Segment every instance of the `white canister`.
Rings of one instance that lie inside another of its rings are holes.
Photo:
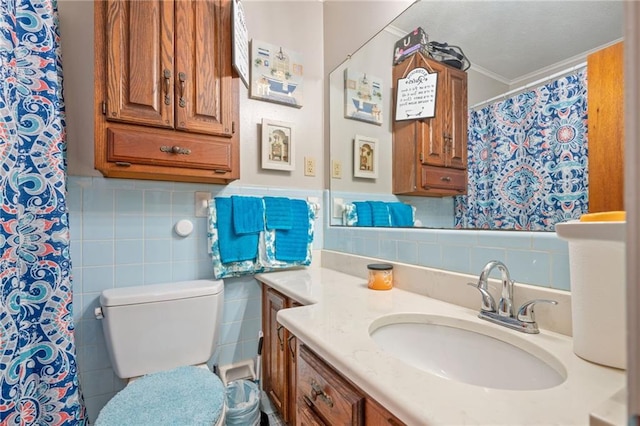
[[[604,365],[622,369],[626,369],[626,296],[625,251],[625,222],[589,222],[572,221],[556,225],[556,232],[559,237],[568,241],[569,251],[573,339],[573,346],[575,354],[589,361]]]

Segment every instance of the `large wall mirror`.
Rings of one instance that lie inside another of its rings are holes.
[[[460,228],[454,217],[454,198],[393,196],[392,191],[392,130],[393,92],[392,69],[395,43],[418,27],[423,28],[431,41],[445,42],[461,47],[472,64],[468,71],[468,106],[475,111],[495,102],[499,102],[586,69],[586,59],[589,54],[623,40],[623,1],[440,1],[418,0],[388,25],[329,74],[330,172],[332,225],[346,225],[341,212],[355,201],[400,201],[415,207],[417,226],[441,228]],[[375,155],[374,171],[358,167],[372,148]],[[369,103],[356,98],[363,89],[371,92]]]

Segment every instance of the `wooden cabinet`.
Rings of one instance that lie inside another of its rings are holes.
[[[296,382],[297,338],[277,322],[276,315],[279,310],[301,305],[269,287],[263,284],[262,299],[263,317],[262,321],[264,337],[262,363],[263,361],[262,378],[263,388],[282,417],[287,424],[295,424],[296,420]]]
[[[624,74],[623,58],[624,54],[623,43],[621,42],[589,55],[587,59],[588,79],[588,146],[589,168],[589,212],[624,210]]]
[[[137,1],[109,0],[95,3],[95,165],[105,176],[216,183],[227,183],[239,177],[239,132],[237,127],[239,112],[238,79],[231,68],[231,0],[157,0]]]
[[[417,68],[425,68],[430,73],[438,73],[436,94],[435,117],[426,119],[399,121],[393,121],[393,194],[400,194],[430,196],[443,196],[466,194],[467,178],[466,168],[467,162],[467,76],[465,72],[448,66],[418,53],[393,68],[393,80],[397,86],[398,79],[406,77],[409,72]]]

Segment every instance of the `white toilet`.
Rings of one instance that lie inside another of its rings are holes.
[[[95,423],[96,426],[151,425],[224,425],[225,388],[218,376],[209,371],[206,364],[216,350],[222,316],[224,288],[222,280],[195,280],[173,283],[109,289],[102,292],[100,299],[101,307],[96,309],[96,318],[101,319],[107,347],[114,371],[121,379],[129,379],[127,386],[111,399],[101,411]]]

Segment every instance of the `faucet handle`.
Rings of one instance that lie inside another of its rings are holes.
[[[478,284],[470,282],[466,284],[477,289],[481,293],[482,299],[482,304],[481,311],[486,312],[496,312],[496,305],[494,299],[489,292]]]
[[[527,323],[535,323],[535,317],[534,306],[538,303],[548,303],[553,305],[557,305],[558,303],[557,301],[548,299],[535,299],[524,303],[518,310],[517,316],[517,320]]]

